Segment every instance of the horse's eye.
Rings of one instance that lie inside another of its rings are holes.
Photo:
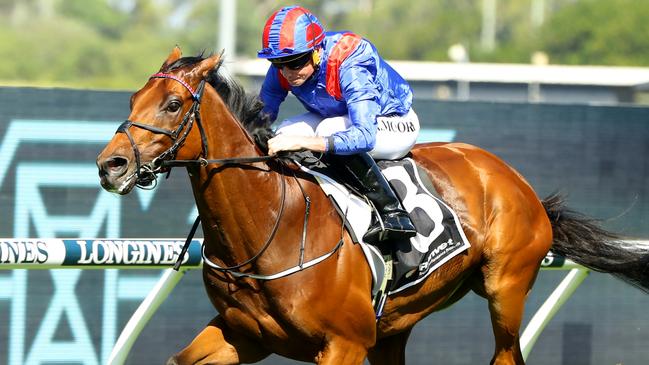
[[[176,112],[180,109],[181,105],[180,101],[174,100],[168,104],[166,109],[167,111],[172,113]]]

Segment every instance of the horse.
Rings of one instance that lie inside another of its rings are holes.
[[[613,273],[646,290],[648,253],[621,245],[615,235],[599,227],[598,222],[567,208],[560,194],[541,200],[524,177],[494,154],[466,143],[427,143],[415,145],[409,154],[430,179],[444,201],[456,211],[471,247],[462,255],[457,255],[417,285],[390,296],[378,321],[371,297],[372,275],[361,249],[343,227],[344,220],[312,176],[302,172],[283,159],[266,156],[263,137],[270,132],[258,97],[245,92],[241,85],[218,69],[223,61],[222,54],[183,57],[177,46],[145,85],[131,96],[129,116],[96,159],[102,187],[111,192],[127,195],[135,186],[146,186],[173,167],[184,166],[188,172],[204,235],[203,255],[207,263],[201,271],[207,295],[218,313],[188,346],[170,357],[167,364],[233,364],[258,362],[273,353],[293,359],[325,365],[361,364],[367,359],[372,365],[405,364],[405,347],[414,324],[431,313],[449,307],[471,291],[487,299],[495,343],[491,364],[524,364],[518,340],[525,302],[544,258],[550,250],[597,271]]]

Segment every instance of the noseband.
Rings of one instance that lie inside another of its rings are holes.
[[[174,159],[179,149],[184,143],[193,126],[195,121],[198,126],[202,142],[202,150],[201,155],[204,160],[207,156],[208,148],[206,136],[201,122],[200,113],[200,105],[205,85],[205,79],[201,81],[196,91],[184,80],[174,75],[160,72],[151,76],[150,79],[158,78],[162,78],[174,80],[178,82],[188,90],[192,96],[193,104],[185,114],[181,122],[175,130],[169,130],[138,122],[127,119],[118,127],[116,133],[124,133],[127,137],[132,147],[136,162],[136,185],[141,188],[145,188],[152,189],[155,185],[157,173],[162,172],[163,166],[163,162]],[[143,164],[141,162],[140,152],[129,130],[130,127],[135,127],[143,129],[156,134],[163,134],[169,137],[174,143],[165,151],[151,161],[151,163]]]

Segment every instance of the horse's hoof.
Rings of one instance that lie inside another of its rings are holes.
[[[165,365],[178,365],[180,364],[176,361],[176,357],[175,356],[171,356],[173,357],[170,357],[167,361]]]

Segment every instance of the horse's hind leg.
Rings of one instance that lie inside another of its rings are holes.
[[[227,329],[224,324],[221,318],[217,315],[204,329],[186,348],[173,356],[167,361],[167,365],[190,365],[188,364],[233,365],[243,363],[253,363],[261,360],[269,355],[262,347],[246,338]]]
[[[520,348],[519,339],[519,333],[523,311],[525,296],[520,288],[504,288],[499,291],[495,298],[489,299],[489,307],[495,340],[495,353],[490,364],[508,364],[524,364]]]
[[[486,294],[489,304],[492,325],[495,338],[495,352],[491,364],[506,365],[520,365],[524,364],[519,341],[520,337],[519,333],[523,315],[525,301],[538,272],[538,268],[541,258],[537,259],[532,246],[519,249],[532,251],[517,255],[502,254],[496,262],[492,262],[485,276],[485,284]]]
[[[375,346],[369,350],[368,358],[371,365],[405,365],[406,363],[405,357],[407,341],[411,331],[407,330],[398,334],[378,340]]]

